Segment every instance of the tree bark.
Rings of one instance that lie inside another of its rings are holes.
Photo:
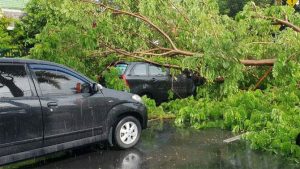
[[[277,59],[264,59],[260,60],[240,60],[241,63],[246,66],[273,66],[275,64],[276,60]]]

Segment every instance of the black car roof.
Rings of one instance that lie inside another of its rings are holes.
[[[52,62],[39,60],[28,59],[12,58],[0,58],[0,63],[26,63],[41,64],[56,65],[63,66]]]
[[[70,70],[77,73],[78,74],[90,81],[92,81],[92,80],[80,73],[70,68],[63,65],[52,62],[40,60],[28,59],[12,58],[0,58],[0,63],[10,63],[19,64],[17,63],[22,64],[34,64],[47,65],[51,65],[56,66],[67,69],[68,70]]]
[[[72,70],[72,69],[69,68],[63,65],[52,62],[40,60],[29,59],[13,58],[0,58],[0,63],[13,63],[28,64],[36,64],[51,65],[60,67]]]

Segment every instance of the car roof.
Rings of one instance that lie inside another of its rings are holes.
[[[132,64],[144,63],[148,63],[146,62],[137,62],[123,61],[119,61],[115,64],[117,65],[118,64],[129,64],[127,65]]]
[[[45,61],[39,60],[29,59],[13,58],[0,58],[0,63],[27,63],[42,64],[54,64],[56,63]]]
[[[63,65],[52,62],[40,60],[29,59],[13,58],[0,58],[0,63],[10,63],[19,64],[17,63],[22,64],[36,64],[47,65],[51,65],[60,67],[69,69],[71,69]]]
[[[0,63],[5,63],[22,64],[34,64],[55,66],[59,67],[75,72],[88,80],[92,82],[92,81],[94,81],[89,78],[85,76],[79,72],[72,69],[63,65],[52,62],[40,60],[17,58],[0,58]]]

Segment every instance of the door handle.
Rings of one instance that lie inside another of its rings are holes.
[[[51,102],[47,103],[47,105],[49,108],[52,107],[57,107],[59,105],[55,102]]]

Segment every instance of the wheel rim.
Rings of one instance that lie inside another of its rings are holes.
[[[132,144],[136,139],[138,135],[138,130],[137,125],[133,122],[127,122],[123,124],[120,130],[120,137],[121,141],[125,144]]]

